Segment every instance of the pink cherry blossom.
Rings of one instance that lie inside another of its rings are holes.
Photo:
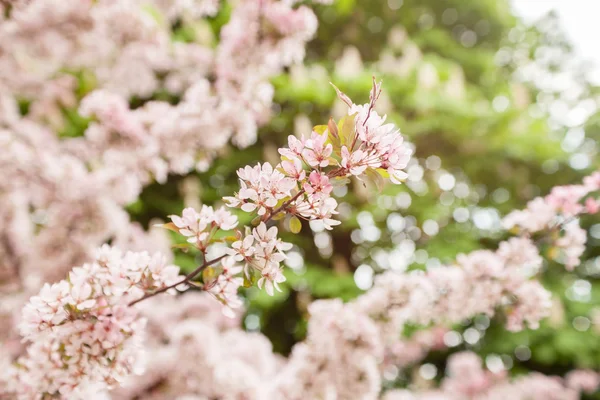
[[[304,180],[306,176],[306,171],[302,167],[302,163],[299,158],[294,158],[290,160],[283,160],[281,164],[284,171],[288,176],[300,181]]]
[[[248,212],[257,211],[258,215],[264,215],[278,204],[279,200],[283,199],[291,195],[291,190],[296,186],[296,182],[291,178],[287,177],[277,170],[272,167],[269,163],[265,163],[252,167],[247,166],[238,170],[238,174],[241,188],[235,197],[227,197],[223,199],[227,201],[229,206],[234,207],[240,206],[242,210]]]
[[[331,192],[333,190],[333,186],[329,183],[329,178],[325,175],[316,171],[312,171],[309,176],[308,182],[304,183],[303,187],[306,193],[311,194],[317,195],[328,196]]]
[[[305,143],[305,147],[302,152],[303,159],[312,167],[318,167],[323,168],[328,166],[330,162],[329,158],[333,152],[333,148],[331,144],[324,144],[327,140],[327,133],[319,134],[313,131],[310,138]]]
[[[597,200],[593,198],[590,197],[586,199],[585,206],[585,211],[590,214],[597,214],[600,210],[600,202]]]
[[[299,139],[291,135],[288,138],[288,147],[281,148],[277,151],[283,156],[291,160],[302,157],[302,153],[305,147],[305,142],[304,138]]]
[[[364,173],[368,166],[365,160],[368,156],[364,151],[360,150],[353,151],[351,155],[346,146],[342,146],[341,153],[342,157],[341,166],[349,170],[350,174],[357,176],[359,176]]]

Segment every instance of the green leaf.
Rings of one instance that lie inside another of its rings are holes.
[[[381,192],[385,184],[385,182],[383,178],[378,172],[371,168],[367,168],[365,172],[365,174],[368,180],[372,182],[376,187],[379,193],[380,192]]]
[[[158,227],[173,231],[177,233],[179,233],[179,229],[173,222],[169,222],[169,223],[154,225],[157,227]]]
[[[299,218],[295,216],[293,216],[289,221],[289,228],[292,233],[297,234],[301,231],[302,227],[302,224]]]
[[[390,176],[387,170],[386,170],[382,168],[378,168],[377,167],[376,172],[384,178],[389,178]]]
[[[354,122],[356,114],[352,114],[354,115],[344,117],[339,121],[338,126],[338,132],[339,138],[341,145],[349,146],[352,142],[354,138],[355,133],[355,129]]]
[[[285,217],[285,213],[284,212],[280,212],[276,214],[272,217],[272,221],[273,220],[275,221],[280,220]]]
[[[236,236],[231,235],[229,236],[223,237],[222,240],[227,242],[231,242],[232,243],[237,241],[240,239]]]
[[[183,243],[173,244],[171,246],[172,249],[179,249],[185,252],[186,252],[190,249],[191,245],[192,244],[185,242],[187,243]]]
[[[245,288],[249,288],[253,286],[256,280],[254,275],[253,274],[248,277],[246,274],[243,274],[244,280],[243,285]]]
[[[202,273],[203,282],[205,283],[209,282],[215,278],[217,274],[216,273],[215,269],[209,266],[210,267],[205,268]]]
[[[327,130],[327,125],[318,125],[313,127],[313,131],[321,135]]]

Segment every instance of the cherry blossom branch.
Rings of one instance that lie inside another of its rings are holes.
[[[129,303],[128,306],[132,306],[142,301],[155,296],[161,293],[163,293],[180,285],[187,284],[195,278],[200,273],[209,266],[214,265],[223,259],[228,255],[223,255],[214,259],[206,261],[191,272],[186,275],[183,279],[178,282],[162,288],[151,293],[149,293],[140,298]],[[306,192],[302,188],[298,193],[284,203],[278,208],[272,211],[263,222],[268,222],[276,215],[281,212],[286,210],[288,206]]]

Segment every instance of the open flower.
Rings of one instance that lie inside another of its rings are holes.
[[[282,292],[278,284],[287,281],[281,270],[278,266],[271,265],[261,271],[261,276],[257,283],[260,289],[264,286],[266,291],[270,296],[274,295],[274,289],[280,292]]]
[[[294,136],[290,135],[288,138],[288,147],[280,148],[278,151],[281,155],[291,159],[301,158],[305,145],[304,139],[299,139]]]
[[[200,213],[196,212],[193,208],[185,208],[182,213],[182,217],[176,216],[171,216],[171,219],[175,225],[179,228],[179,233],[187,237],[189,243],[200,243],[209,235],[205,231],[208,225],[208,221],[201,217]]]
[[[251,260],[255,252],[254,246],[254,236],[248,235],[242,240],[237,241],[232,244],[232,248],[227,250],[228,254],[232,255],[235,260],[239,262],[243,261],[247,261]]]
[[[303,187],[307,194],[320,194],[324,196],[329,196],[334,187],[330,184],[329,179],[325,174],[316,171],[312,171],[309,177],[308,182],[304,183]]]
[[[342,159],[341,162],[341,166],[349,170],[350,174],[357,176],[359,176],[364,173],[368,166],[365,161],[367,154],[361,150],[357,150],[350,153],[347,147],[343,146],[341,150]]]
[[[304,150],[302,151],[302,155],[305,161],[312,167],[318,167],[322,168],[329,166],[329,158],[332,154],[333,148],[331,144],[324,145],[327,140],[327,133],[319,134],[313,131],[310,139],[306,141]]]
[[[285,173],[290,177],[300,181],[304,180],[306,176],[306,173],[302,167],[302,163],[299,158],[294,158],[290,160],[286,160],[282,161],[281,165]]]

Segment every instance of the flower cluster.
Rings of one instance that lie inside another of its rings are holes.
[[[248,166],[239,169],[237,173],[240,179],[240,189],[235,197],[226,197],[225,199],[230,207],[238,207],[247,212],[251,212],[256,211],[260,217],[273,210],[281,200],[290,196],[292,189],[296,186],[295,181],[276,170],[269,163],[265,163],[252,167]]]
[[[113,399],[130,400],[137,398],[156,400],[168,398],[191,399],[207,398],[216,399],[241,399],[256,400],[267,399],[268,382],[273,378],[282,362],[273,351],[270,341],[263,335],[243,331],[239,326],[239,319],[224,317],[210,295],[200,292],[187,292],[178,297],[154,298],[138,304],[142,315],[147,318],[148,344],[149,353],[146,373],[142,376],[131,377],[124,385],[111,393]]]
[[[245,236],[243,240],[236,241],[232,246],[229,252],[237,262],[245,262],[244,271],[246,277],[250,277],[252,273],[250,269],[254,269],[260,273],[260,277],[257,283],[260,288],[264,285],[268,294],[273,295],[275,289],[280,290],[278,284],[286,280],[279,265],[285,258],[285,251],[292,249],[292,244],[280,240],[277,236],[278,231],[276,227],[267,228],[263,221],[257,227],[252,229],[252,234]]]
[[[72,269],[67,279],[51,285],[45,284],[38,295],[31,298],[24,308],[19,328],[23,338],[31,343],[27,349],[27,353],[17,360],[15,366],[7,371],[8,379],[5,392],[21,398],[37,398],[40,393],[67,398],[83,398],[89,387],[100,389],[113,387],[120,384],[131,373],[138,372],[145,322],[136,309],[128,306],[130,301],[140,297],[145,293],[166,287],[178,281],[179,267],[167,264],[163,255],[131,252],[123,254],[116,249],[105,246],[98,250],[95,262]]]
[[[541,266],[541,259],[533,243],[524,239],[514,238],[501,244],[497,252],[478,250],[466,255],[459,255],[455,265],[436,268],[424,273],[399,274],[392,272],[385,273],[377,277],[373,288],[357,300],[357,304],[363,311],[390,324],[385,329],[393,336],[407,323],[414,323],[424,325],[457,323],[472,316],[480,314],[492,315],[501,307],[508,316],[508,329],[519,330],[525,325],[536,328],[540,320],[548,314],[551,306],[550,295],[538,281],[529,279]]]
[[[230,230],[236,227],[238,223],[237,217],[233,215],[224,208],[220,208],[214,211],[212,207],[204,205],[199,212],[191,208],[184,209],[181,217],[175,215],[170,217],[178,232],[189,239],[186,240],[204,250],[217,229],[226,230]]]
[[[235,314],[234,310],[240,308],[243,304],[238,295],[238,289],[242,286],[243,280],[239,275],[243,268],[237,265],[232,257],[228,257],[223,259],[220,273],[215,277],[207,277],[202,288],[222,302],[224,306],[223,313],[232,318]]]
[[[513,211],[504,218],[503,224],[506,229],[516,229],[523,235],[529,235],[545,230],[556,231],[557,235],[553,239],[553,244],[557,250],[555,258],[566,266],[570,271],[580,264],[580,257],[585,250],[586,232],[579,226],[578,217],[583,214],[597,214],[600,210],[600,172],[596,172],[583,179],[583,184],[576,185],[556,186],[546,197],[537,197],[529,202],[526,209]]]
[[[556,186],[546,197],[538,197],[529,202],[526,209],[514,211],[505,217],[503,223],[505,228],[509,229],[516,227],[526,232],[533,233],[549,227],[567,219],[571,219],[585,213],[594,214],[599,211],[599,203],[600,199],[597,192],[600,191],[600,172],[596,172],[583,179],[583,184],[576,185]]]
[[[353,174],[348,166],[344,166],[343,157],[339,145],[335,153],[333,143],[340,138],[336,132],[342,130],[351,132],[362,130],[358,125],[354,126],[342,121],[340,127],[331,121],[327,127],[316,127],[308,138],[303,136],[299,139],[293,136],[288,137],[288,147],[279,149],[281,156],[281,163],[274,167],[268,163],[240,168],[237,172],[240,182],[240,190],[233,196],[224,198],[228,205],[250,213],[256,213],[260,220],[258,226],[244,233],[238,231],[239,240],[233,243],[227,253],[237,262],[244,263],[245,278],[251,280],[255,270],[260,276],[258,282],[259,287],[265,286],[267,293],[272,294],[285,279],[279,265],[285,258],[285,251],[290,249],[291,245],[283,242],[277,238],[277,227],[268,228],[266,223],[280,213],[296,219],[300,218],[313,221],[320,221],[327,230],[340,223],[332,218],[336,213],[337,201],[331,196],[334,182]],[[207,218],[202,218],[203,212],[198,213],[189,209],[184,211],[183,217],[171,217],[174,223],[182,234],[190,237],[189,241],[202,248],[208,235],[206,229],[212,217],[210,211]],[[386,133],[376,139],[377,143],[397,143],[396,150],[402,149],[406,157],[403,162],[407,161],[410,151],[402,145],[402,138],[397,130],[390,130],[390,126],[386,126]],[[395,162],[391,168],[395,168],[394,176],[398,176],[400,169],[407,164]],[[390,152],[386,150],[378,155],[381,160],[393,158]],[[224,228],[235,227],[233,217],[226,215],[229,224]],[[367,107],[374,107],[377,96],[372,94],[371,103]],[[374,83],[373,94],[381,89]],[[233,287],[232,281],[228,281],[227,287]],[[386,164],[382,161],[375,168]],[[374,110],[373,117],[378,117]],[[352,133],[357,138],[359,133]]]
[[[341,146],[342,164],[352,175],[360,176],[369,168],[385,170],[389,176],[391,181],[395,183],[400,183],[408,176],[404,170],[410,161],[411,150],[404,144],[403,139],[394,124],[385,124],[386,116],[381,116],[374,110],[375,104],[381,93],[381,85],[374,81],[369,103],[364,105],[356,105],[344,94],[336,88],[339,96],[348,106],[349,122],[353,121],[355,126],[354,133],[349,134],[345,129],[334,134],[338,139],[337,144]]]
[[[267,218],[273,215],[282,206],[286,206],[286,212],[298,218],[321,221],[326,230],[340,223],[332,218],[336,213],[337,202],[331,195],[333,185],[351,175],[360,176],[368,172],[377,175],[389,176],[392,181],[398,183],[406,176],[403,170],[407,165],[412,151],[404,144],[402,136],[393,124],[384,124],[385,117],[381,117],[373,109],[380,92],[380,85],[374,81],[369,104],[360,106],[353,104],[349,98],[338,90],[338,95],[348,104],[350,117],[344,118],[338,125],[331,120],[328,125],[316,126],[309,137],[288,136],[288,147],[279,149],[281,156],[281,163],[274,167],[267,163],[253,167],[246,167],[238,171],[241,189],[234,197],[225,198],[230,207],[238,207],[247,212],[256,211],[258,215]]]

